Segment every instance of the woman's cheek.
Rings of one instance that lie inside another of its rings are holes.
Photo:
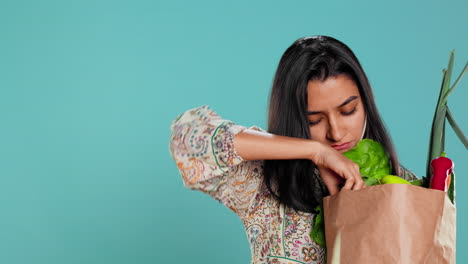
[[[362,131],[364,124],[364,117],[365,119],[364,113],[363,115],[361,110],[359,113],[354,116],[355,117],[350,120],[351,121],[350,125],[351,125],[353,133],[355,136],[360,137],[362,133]]]
[[[323,132],[324,130],[321,125],[322,124],[317,124],[319,125],[311,126],[310,127],[310,131],[311,139],[314,140],[321,142],[324,142],[325,136],[324,132]]]

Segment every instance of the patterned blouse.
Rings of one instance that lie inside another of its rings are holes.
[[[207,105],[188,110],[179,116],[171,123],[170,152],[180,172],[185,186],[193,190],[199,190],[209,195],[227,207],[240,217],[245,228],[251,251],[251,263],[326,263],[326,250],[309,238],[315,214],[298,211],[285,206],[274,199],[263,182],[263,160],[246,161],[241,158],[233,147],[233,136],[247,128],[236,124],[228,120],[223,119]],[[408,180],[418,179],[415,175],[401,166],[399,176]],[[265,132],[267,131],[253,125],[250,129]]]

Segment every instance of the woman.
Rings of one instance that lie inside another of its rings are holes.
[[[377,110],[369,82],[358,60],[350,49],[340,41],[328,36],[313,36],[296,40],[286,51],[279,62],[270,96],[268,131],[255,126],[247,128],[222,118],[206,105],[191,109],[178,116],[171,125],[170,150],[187,187],[205,192],[228,207],[241,218],[246,229],[252,253],[252,263],[325,263],[325,249],[309,239],[316,207],[324,196],[336,194],[342,189],[357,190],[365,187],[356,164],[341,154],[352,148],[363,138],[369,138],[381,143],[389,155],[393,174],[409,180],[417,178],[412,173],[400,166],[394,148]]]

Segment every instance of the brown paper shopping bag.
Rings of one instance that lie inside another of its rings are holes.
[[[405,264],[434,263],[438,264],[455,263],[456,225],[456,209],[447,196],[445,192],[406,184],[384,184],[353,191],[343,190],[336,195],[325,197],[323,201],[327,255],[327,263],[342,263],[351,264],[356,263]]]

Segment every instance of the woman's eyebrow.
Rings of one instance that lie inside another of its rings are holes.
[[[343,103],[336,107],[338,108],[342,107],[346,105],[352,101],[358,98],[358,96],[350,96],[350,97],[343,102]],[[322,113],[319,111],[308,111],[307,113],[308,115],[312,115]]]

